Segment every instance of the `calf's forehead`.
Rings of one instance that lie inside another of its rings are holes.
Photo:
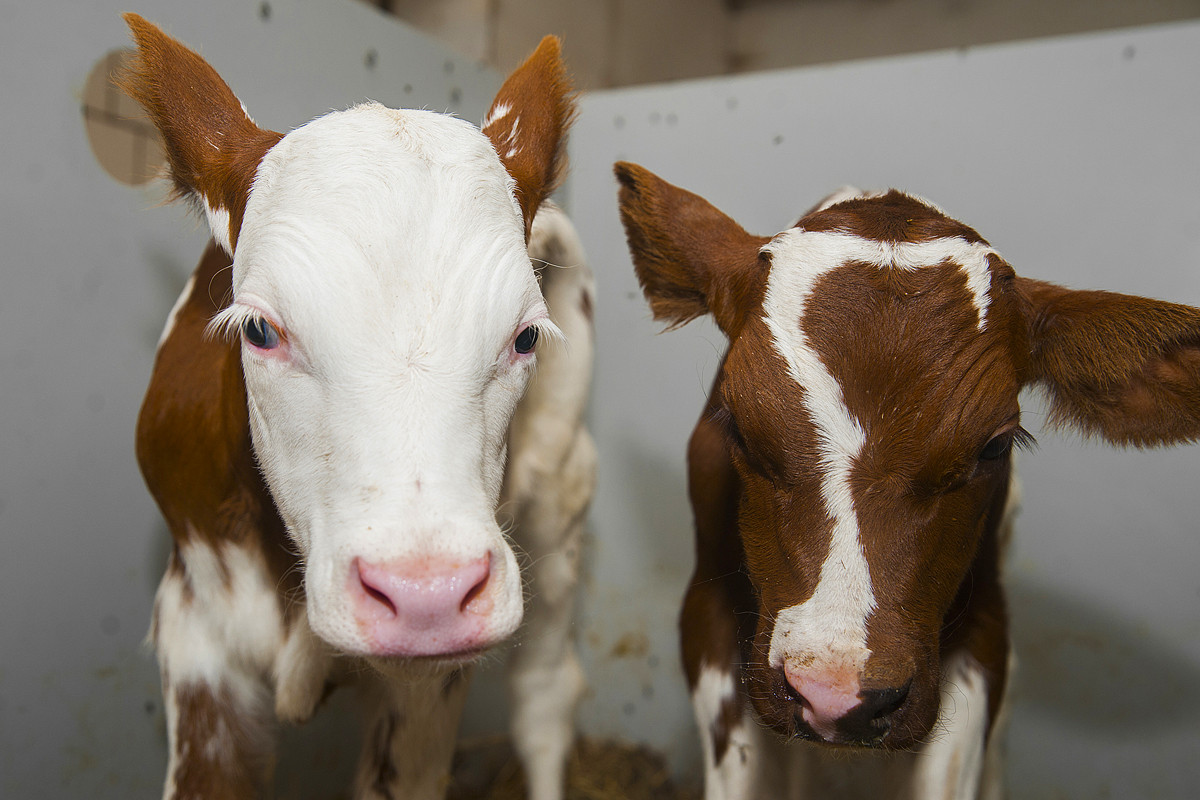
[[[288,240],[331,249],[356,247],[365,261],[384,261],[406,250],[413,254],[452,247],[497,246],[523,251],[523,231],[519,208],[512,193],[512,181],[485,135],[468,123],[446,115],[422,111],[390,109],[374,104],[328,114],[286,135],[262,160],[253,183],[242,234],[257,246],[235,255],[235,281],[275,247]]]
[[[887,439],[901,433],[917,461],[922,450],[970,448],[976,435],[986,436],[1015,413],[1020,342],[1011,340],[1017,315],[1011,290],[1012,271],[979,235],[922,201],[892,192],[822,207],[763,247],[770,261],[761,310],[733,344],[726,366],[725,397],[772,395],[769,403],[732,402],[734,415],[759,417],[742,422],[742,433],[761,439],[778,437],[791,460],[819,459],[823,470],[849,471],[867,447],[874,454],[896,450]],[[743,358],[744,350],[767,349],[772,357]],[[761,409],[776,409],[773,422],[762,418]],[[750,367],[760,374],[742,375]]]
[[[828,365],[822,360],[816,327],[805,323],[806,318],[845,316],[845,325],[835,346],[844,346],[876,337],[903,341],[909,327],[938,320],[905,320],[904,315],[926,314],[932,303],[949,310],[956,306],[974,318],[971,330],[963,330],[964,339],[988,330],[992,308],[992,286],[997,266],[1004,264],[994,250],[971,229],[952,220],[930,204],[897,192],[869,195],[821,207],[791,229],[774,237],[764,248],[771,265],[763,298],[762,316],[793,380],[819,393],[831,391]],[[888,318],[862,318],[871,305],[878,311],[889,310],[899,329],[887,329]],[[858,297],[837,290],[838,283],[849,284],[859,283]]]
[[[452,296],[463,315],[500,306],[506,317],[520,314],[537,297],[524,241],[523,224],[507,173],[487,138],[467,122],[432,112],[389,109],[372,104],[324,116],[288,134],[261,162],[249,200],[234,265],[234,294],[252,295],[273,305],[279,313],[352,313],[359,320],[369,317],[373,306],[410,305],[407,313],[392,318],[416,320],[434,313],[429,304]]]

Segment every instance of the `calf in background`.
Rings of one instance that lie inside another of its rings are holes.
[[[1013,503],[1013,451],[1032,440],[1020,425],[1020,389],[1035,385],[1048,395],[1053,421],[1119,445],[1147,447],[1192,441],[1200,434],[1200,311],[1191,307],[1099,291],[1076,291],[1019,276],[979,234],[922,200],[894,191],[872,194],[843,189],[775,237],[754,237],[706,201],[631,163],[617,163],[620,211],[639,280],[656,318],[677,326],[709,313],[730,342],[688,449],[690,496],[695,518],[696,566],[681,612],[682,655],[703,746],[708,800],[760,797],[993,798],[1001,796],[996,729],[1003,710],[1010,651],[1001,569]]]

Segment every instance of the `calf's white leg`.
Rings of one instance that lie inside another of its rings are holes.
[[[724,717],[729,703],[740,696],[733,672],[705,665],[701,669],[698,681],[692,690],[691,700],[700,735],[705,771],[705,800],[749,800],[763,795],[765,785],[773,782],[768,774],[765,753],[768,748],[764,732],[757,724],[751,711],[743,706],[741,716],[731,722]]]
[[[592,316],[593,281],[579,239],[567,218],[557,207],[547,204],[535,216],[529,249],[553,321],[565,338],[538,346],[538,370],[510,426],[508,466],[500,513],[501,520],[511,514],[514,538],[523,555],[528,594],[524,629],[509,659],[509,683],[513,712],[511,728],[515,749],[524,768],[531,800],[557,800],[562,797],[566,762],[574,737],[574,713],[586,685],[576,650],[572,628],[583,529],[594,486],[596,453],[583,421],[589,392],[593,346]]]
[[[175,550],[157,594],[151,637],[159,658],[170,750],[163,798],[178,800],[189,798],[253,798],[262,796],[270,782],[274,742],[274,718],[271,697],[271,667],[284,637],[279,600],[261,559],[252,550],[234,545],[210,545],[191,538]]]
[[[445,673],[391,680],[372,677],[362,689],[367,711],[367,726],[355,782],[355,797],[361,800],[442,800],[448,787],[458,725],[470,682],[468,670],[457,670]]]

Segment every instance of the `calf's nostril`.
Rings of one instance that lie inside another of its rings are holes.
[[[459,606],[460,613],[465,613],[469,610],[473,602],[484,593],[490,578],[490,553],[485,560],[482,575],[474,585],[465,594]]]
[[[911,684],[901,687],[870,690],[862,692],[862,715],[868,722],[871,727],[877,730],[885,730],[890,727],[892,717],[904,704],[908,697]]]
[[[391,599],[382,589],[378,588],[374,585],[364,576],[356,563],[355,568],[358,574],[359,584],[365,595],[380,606],[387,611],[389,615],[394,617],[397,613],[397,608]]]

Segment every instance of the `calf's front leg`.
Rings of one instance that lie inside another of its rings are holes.
[[[942,682],[942,701],[935,735],[922,747],[914,765],[911,796],[919,800],[979,800],[1002,797],[997,759],[991,754],[998,746],[994,730],[989,731],[988,678],[980,666],[966,651],[949,656],[946,662]]]
[[[363,682],[363,698],[368,710],[366,733],[357,771],[354,796],[360,800],[443,800],[449,784],[457,731],[470,682],[469,670],[463,669],[443,673],[388,679],[377,675]]]
[[[748,706],[741,684],[741,638],[750,632],[739,630],[739,609],[743,620],[754,620],[752,590],[740,568],[744,558],[737,527],[738,480],[728,456],[728,446],[722,432],[712,420],[707,409],[688,443],[689,492],[694,514],[696,541],[696,567],[680,614],[681,654],[703,750],[706,800],[748,800],[759,795],[776,779],[763,773],[769,766],[766,737]]]
[[[720,590],[720,579],[708,580],[697,575],[687,593],[681,623],[685,638],[684,656],[691,702],[701,741],[705,772],[704,785],[706,800],[748,800],[760,796],[765,779],[765,733],[757,724],[741,691],[737,652],[735,619]]]
[[[260,562],[248,549],[227,545],[188,542],[176,548],[157,593],[151,635],[159,660],[169,742],[169,758],[164,790],[165,800],[188,800],[217,797],[232,800],[263,797],[269,787],[274,755],[274,718],[270,674],[274,656],[284,638],[279,602]]]
[[[521,468],[528,451],[514,459],[514,475],[527,477],[527,492],[513,486],[519,515],[514,535],[527,558],[530,593],[523,632],[509,656],[509,685],[513,711],[511,725],[514,746],[525,771],[529,800],[558,800],[563,796],[566,763],[574,738],[574,713],[587,684],[577,653],[573,630],[580,555],[587,508],[592,494],[595,459],[595,448],[587,431],[577,427],[561,462]]]

